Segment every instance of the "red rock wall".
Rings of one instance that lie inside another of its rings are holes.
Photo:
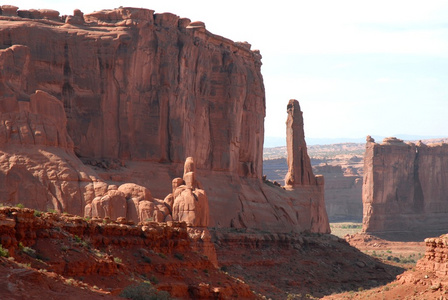
[[[171,181],[180,174],[186,157],[193,156],[197,167],[197,177],[203,184],[210,201],[210,226],[256,227],[279,231],[309,231],[328,232],[329,228],[324,205],[322,179],[302,182],[289,191],[268,186],[262,182],[262,152],[264,131],[265,97],[262,77],[260,72],[261,56],[258,51],[251,51],[248,43],[236,43],[207,31],[203,23],[180,18],[170,13],[158,14],[146,9],[122,8],[85,15],[76,10],[74,16],[60,17],[53,11],[8,11],[8,16],[0,16],[0,47],[15,59],[12,67],[2,69],[0,99],[7,99],[11,93],[15,102],[39,89],[62,101],[66,116],[66,130],[74,145],[60,161],[68,161],[74,172],[76,182],[84,180],[77,170],[85,167],[73,154],[73,150],[90,168],[88,181],[75,191],[80,195],[76,210],[70,213],[82,214],[82,208],[106,187],[131,182],[149,188],[155,198],[162,199],[172,191]],[[46,188],[39,175],[26,168],[26,173],[34,179],[30,187]],[[73,193],[53,193],[47,190],[55,199],[64,198],[64,203],[70,203]],[[21,203],[21,197],[8,198],[6,202]],[[3,172],[8,173],[8,165],[4,164]],[[30,206],[45,210],[45,206]],[[98,175],[107,183],[100,182]]]
[[[386,138],[381,145],[371,140],[367,141],[364,166],[363,201],[363,231],[372,232],[409,233],[413,235],[431,236],[445,232],[448,225],[448,203],[447,199],[448,173],[448,144],[425,145],[421,143],[416,144],[404,142],[394,138]]]
[[[40,88],[62,100],[66,109],[68,121],[68,131],[76,146],[76,152],[80,157],[109,158],[182,163],[187,156],[194,156],[199,168],[228,171],[245,176],[261,177],[262,167],[263,125],[265,113],[264,88],[260,71],[261,57],[257,51],[251,51],[249,46],[239,44],[210,33],[203,27],[186,26],[191,22],[168,13],[155,15],[151,10],[124,8],[113,11],[99,12],[84,16],[88,23],[76,27],[63,23],[43,24],[18,18],[19,22],[1,21],[0,48],[6,48],[15,45],[26,45],[31,55],[27,70],[34,75],[28,79],[24,90],[27,95]]]

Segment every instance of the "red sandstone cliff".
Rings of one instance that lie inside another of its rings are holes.
[[[440,234],[446,231],[448,224],[448,204],[446,200],[448,179],[448,144],[427,145],[420,143],[406,143],[395,138],[385,138],[382,144],[378,144],[368,137],[366,147],[364,164],[363,203],[363,232],[398,234],[408,234],[408,236],[418,238]]]
[[[8,192],[3,200],[7,203],[25,202],[25,196],[36,190],[39,198],[48,199],[42,206],[26,202],[29,206],[41,209],[52,208],[78,214],[107,208],[117,199],[125,199],[132,208],[133,195],[124,196],[118,188],[124,183],[131,182],[149,190],[148,199],[140,197],[138,201],[152,201],[164,218],[168,217],[160,201],[173,190],[171,180],[181,174],[185,157],[193,156],[198,169],[197,176],[210,200],[210,225],[221,227],[250,227],[281,231],[328,231],[322,189],[314,180],[301,182],[290,191],[268,186],[261,181],[265,106],[264,87],[260,71],[261,57],[258,51],[251,51],[248,43],[236,43],[207,31],[203,23],[188,20],[169,13],[158,14],[146,9],[122,8],[97,12],[85,15],[78,11],[72,16],[62,16],[51,10],[22,11],[10,6],[2,6],[0,21],[1,90],[2,119],[8,135],[28,136],[19,151],[45,151],[52,146],[52,161],[47,165],[41,156],[20,170],[20,176],[14,176],[7,156],[2,168],[4,190],[9,188],[8,175],[16,182],[26,183],[24,191]],[[37,89],[55,101],[60,101],[63,112],[52,113],[53,117],[62,119],[53,128],[45,125],[44,118],[38,121],[38,127],[21,126],[22,119],[9,114],[10,109],[20,115],[23,102],[27,102]],[[45,171],[54,167],[59,172],[62,164],[70,175],[51,178]],[[0,151],[7,152],[11,139],[4,139]],[[33,170],[34,165],[45,166],[44,170]],[[66,205],[75,197],[76,206]],[[150,203],[142,202],[152,212]],[[17,119],[18,125],[8,128]],[[74,152],[87,166],[82,165]],[[49,127],[43,132],[39,126]],[[22,154],[29,158],[35,154]]]

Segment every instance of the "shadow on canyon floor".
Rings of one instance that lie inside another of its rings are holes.
[[[264,233],[241,229],[214,229],[212,233],[221,269],[227,272],[231,275],[242,279],[258,293],[274,299],[284,299],[289,296],[308,295],[314,297],[318,297],[346,291],[356,291],[380,286],[395,280],[396,276],[404,272],[403,268],[383,263],[379,259],[372,257],[349,245],[345,240],[329,234],[300,234],[302,235]]]

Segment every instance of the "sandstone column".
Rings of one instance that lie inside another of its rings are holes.
[[[305,185],[316,184],[316,180],[312,170],[310,160],[307,151],[303,126],[303,118],[299,103],[297,100],[291,99],[288,104],[287,109],[288,116],[286,123],[287,156],[288,172],[285,178],[285,186]]]

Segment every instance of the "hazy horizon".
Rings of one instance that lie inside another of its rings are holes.
[[[366,143],[366,136],[362,137],[355,138],[339,137],[316,138],[310,137],[305,137],[306,142],[308,146],[313,145],[327,145],[331,144],[352,143]],[[387,137],[395,137],[401,139],[405,141],[428,140],[433,139],[448,138],[448,135],[442,136],[425,136],[417,135],[395,134],[386,136],[376,135],[371,135],[371,137],[375,139],[376,142],[382,142],[383,139]],[[286,137],[273,137],[265,136],[264,144],[264,148],[269,148],[282,147],[286,146]]]

